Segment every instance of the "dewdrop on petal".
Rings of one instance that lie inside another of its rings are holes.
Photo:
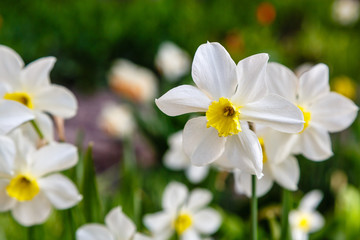
[[[157,94],[157,79],[153,72],[143,67],[137,65],[128,60],[120,59],[116,60],[111,68],[109,76],[109,84],[112,90],[120,96],[134,102],[140,103],[144,103],[153,100]]]

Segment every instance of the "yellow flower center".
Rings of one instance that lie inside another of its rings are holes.
[[[241,128],[239,120],[239,116],[240,114],[239,109],[242,107],[235,106],[229,99],[221,97],[218,101],[213,101],[209,107],[206,113],[207,123],[207,127],[213,127],[217,130],[220,137],[225,137],[231,135],[237,134],[237,133],[241,132]]]
[[[35,178],[29,175],[21,174],[19,174],[11,180],[9,184],[6,188],[7,193],[10,197],[14,198],[19,201],[27,201],[31,200],[39,193],[40,189],[38,184]]]
[[[301,133],[305,131],[305,130],[308,126],[311,119],[311,113],[306,111],[303,107],[298,105],[297,107],[302,111],[305,123],[304,124],[303,130],[300,132],[298,133]]]
[[[15,92],[11,93],[7,93],[4,95],[4,99],[9,100],[17,101],[18,102],[23,104],[28,107],[28,108],[33,109],[33,105],[32,100],[29,94],[28,94],[24,92]]]
[[[298,224],[298,227],[305,232],[308,232],[310,229],[310,222],[308,216],[304,215],[305,216],[302,216]]]
[[[266,163],[268,159],[265,151],[264,141],[265,140],[261,137],[257,139],[259,140],[262,150],[263,158],[263,163]]]
[[[180,213],[177,217],[174,222],[174,228],[178,235],[182,235],[192,224],[192,218],[190,214],[186,213]]]

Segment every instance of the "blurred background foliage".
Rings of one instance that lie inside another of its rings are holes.
[[[260,1],[182,0],[59,0],[45,1],[41,0],[21,1],[1,0],[0,5],[0,43],[9,46],[18,52],[27,63],[43,56],[56,56],[58,60],[51,74],[52,81],[70,87],[74,92],[93,93],[108,87],[108,74],[113,61],[118,58],[125,58],[150,69],[158,75],[159,96],[169,89],[182,83],[191,83],[190,75],[183,77],[179,83],[168,83],[154,67],[154,58],[161,43],[168,40],[177,44],[192,56],[199,45],[207,41],[219,41],[229,52],[236,62],[252,54],[266,52],[270,54],[270,61],[277,61],[293,69],[304,63],[326,63],[330,69],[330,82],[332,86],[338,77],[350,79],[354,91],[352,98],[360,106],[357,93],[360,76],[360,21],[355,21],[345,25],[333,18],[333,1],[321,0],[284,1],[276,0],[265,2]],[[101,199],[91,203],[86,200],[74,209],[57,212],[45,225],[29,229],[35,232],[28,234],[12,220],[9,213],[0,219],[2,226],[11,226],[0,231],[0,239],[25,239],[25,235],[39,236],[46,232],[42,239],[55,239],[60,236],[71,239],[71,231],[88,221],[102,222],[106,213],[116,205],[123,205],[126,213],[143,229],[141,215],[160,210],[162,192],[169,180],[183,181],[192,188],[196,186],[208,188],[214,193],[214,201],[223,215],[224,223],[216,236],[220,239],[246,239],[249,234],[249,201],[243,196],[234,195],[232,178],[212,169],[207,180],[195,186],[185,178],[183,172],[173,172],[162,167],[161,159],[167,147],[167,137],[172,133],[183,128],[188,116],[172,118],[166,116],[155,109],[151,114],[134,113],[142,131],[155,151],[156,162],[150,166],[134,167],[134,148],[132,140],[123,142],[122,168],[108,169],[99,174],[97,181]],[[357,239],[359,232],[360,213],[358,205],[354,213],[354,203],[359,203],[360,169],[360,126],[358,119],[347,131],[332,135],[334,157],[320,163],[309,161],[302,157],[298,157],[301,171],[299,190],[293,194],[293,207],[297,206],[298,201],[304,193],[316,188],[321,189],[325,196],[319,208],[326,218],[326,225],[322,231],[312,235],[312,239]],[[272,239],[270,232],[274,232],[278,228],[281,197],[281,189],[277,186],[265,196],[259,199],[260,213],[260,239]],[[83,194],[95,199],[93,184],[82,189],[84,179],[91,183],[96,182],[86,171],[94,171],[83,158],[75,170],[68,173],[76,179]],[[57,226],[59,215],[66,222],[73,218],[74,224]],[[100,210],[82,215],[78,211],[88,211],[85,206],[92,206]],[[120,179],[115,180],[120,172]]]

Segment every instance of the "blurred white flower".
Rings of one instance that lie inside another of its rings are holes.
[[[190,56],[183,50],[173,43],[166,41],[161,44],[159,48],[158,52],[155,58],[155,65],[159,70],[165,77],[167,79],[171,81],[175,81],[182,77],[190,71]]]
[[[77,102],[74,96],[70,91],[63,87],[50,83],[49,74],[56,60],[54,57],[47,57],[41,58],[31,63],[24,67],[24,63],[20,56],[13,50],[5,46],[0,46],[0,57],[2,64],[0,64],[0,70],[1,74],[0,83],[0,97],[3,99],[12,100],[20,103],[32,110],[36,112],[47,112],[53,115],[68,118],[72,117],[76,114],[77,108]]]
[[[116,207],[107,214],[105,218],[105,225],[94,223],[86,224],[79,228],[76,232],[76,239],[79,240],[149,240],[153,239],[142,234],[136,232],[136,227],[132,221],[123,213],[121,207]]]
[[[268,54],[257,54],[240,61],[237,66],[223,47],[218,43],[208,43],[200,46],[196,51],[192,67],[192,77],[197,86],[183,85],[172,89],[155,101],[160,110],[171,117],[192,112],[206,112],[206,116],[194,118],[187,122],[184,129],[183,139],[184,149],[194,165],[203,166],[212,163],[224,154],[233,166],[254,175],[262,177],[262,151],[257,137],[247,126],[246,121],[261,123],[281,131],[294,133],[303,130],[303,117],[301,111],[295,106],[283,98],[276,95],[266,95],[265,78],[265,72],[268,59]]]
[[[209,166],[196,166],[192,165],[190,159],[185,153],[183,149],[182,131],[178,131],[180,132],[175,133],[169,137],[168,142],[170,149],[165,153],[164,158],[164,163],[167,168],[174,170],[185,170],[185,173],[190,182],[194,183],[198,183],[205,179],[208,174]]]
[[[307,158],[314,161],[319,161],[324,160],[332,156],[331,141],[329,132],[336,132],[341,131],[350,126],[357,116],[358,107],[349,99],[335,92],[330,92],[329,81],[329,68],[324,64],[318,64],[297,78],[293,72],[283,65],[276,63],[269,63],[267,70],[269,91],[285,98],[299,107],[303,113],[305,122],[303,131],[299,133],[295,134],[282,133],[273,131],[271,140],[281,146],[273,158],[279,161],[291,153],[298,154],[302,154]]]
[[[127,60],[123,59],[118,59],[120,60],[115,61],[110,71],[109,80],[110,87],[119,95],[125,98],[134,102],[144,103],[145,102],[152,101],[157,95],[157,79],[153,72],[143,67],[137,65]]]
[[[161,240],[168,240],[175,232],[181,240],[194,240],[201,239],[200,235],[209,235],[215,233],[220,226],[222,221],[219,213],[213,209],[206,207],[212,199],[212,196],[210,191],[203,189],[195,189],[189,194],[185,185],[177,182],[171,182],[166,188],[163,195],[162,203],[163,211],[152,214],[145,215],[144,220],[145,226],[153,233],[154,239]]]
[[[343,25],[348,25],[353,23],[357,21],[359,17],[360,6],[359,1],[355,0],[335,0],[332,7],[332,16],[334,20]]]
[[[98,120],[98,124],[102,130],[106,132],[110,136],[115,138],[122,139],[128,137],[132,135],[136,126],[133,117],[132,113],[128,105],[126,104],[106,103],[103,107]]]
[[[11,133],[12,139],[4,136],[0,138],[0,211],[2,212],[10,210],[14,218],[21,224],[25,226],[29,226],[44,223],[50,214],[53,205],[57,209],[67,209],[77,204],[82,198],[73,182],[63,175],[55,172],[61,171],[69,168],[75,165],[78,160],[78,154],[75,147],[66,143],[53,143],[38,149],[23,135],[19,129]]]
[[[313,190],[305,195],[301,201],[299,205],[298,209],[290,211],[289,215],[289,219],[291,230],[293,240],[308,240],[308,234],[320,230],[324,225],[324,219],[320,213],[315,210],[323,198],[323,194],[318,190]]]
[[[263,172],[264,176],[260,179],[257,179],[256,188],[256,195],[259,197],[264,195],[270,190],[273,185],[274,181],[284,188],[293,191],[297,190],[297,185],[299,180],[300,174],[300,170],[297,159],[291,155],[287,156],[283,159],[274,159],[274,153],[283,147],[277,143],[272,137],[271,134],[274,131],[266,131],[269,129],[259,129],[257,126],[256,132],[263,151]],[[238,193],[246,194],[249,198],[251,195],[251,175],[247,173],[237,169],[236,168],[234,172],[235,180],[235,188]]]

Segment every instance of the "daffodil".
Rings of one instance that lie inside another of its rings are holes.
[[[279,95],[287,99],[299,107],[303,114],[305,123],[304,128],[300,133],[291,134],[276,132],[272,133],[272,141],[277,143],[282,148],[278,148],[275,159],[281,160],[290,153],[302,154],[309,159],[315,161],[319,161],[324,160],[332,156],[331,141],[329,133],[341,131],[350,126],[357,116],[358,107],[349,99],[335,92],[330,92],[329,81],[329,68],[324,64],[317,64],[298,78],[289,69],[282,65],[277,63],[269,63],[267,70],[269,91]]]
[[[0,98],[17,102],[36,112],[47,112],[53,115],[68,118],[72,117],[75,115],[77,108],[77,103],[75,97],[70,91],[63,87],[50,83],[49,74],[56,60],[54,57],[47,57],[41,58],[31,63],[24,67],[24,63],[20,56],[13,50],[5,46],[1,45],[0,48]]]
[[[105,218],[105,225],[94,223],[89,224],[85,224],[76,231],[76,239],[79,240],[151,240],[151,238],[144,235],[136,232],[136,227],[132,221],[123,213],[121,207],[116,207],[107,214]]]
[[[305,195],[301,201],[299,205],[298,209],[290,211],[289,215],[289,219],[291,230],[293,240],[308,240],[308,234],[319,230],[323,227],[324,223],[324,219],[320,213],[315,210],[323,198],[323,194],[318,190],[313,190]]]
[[[54,142],[39,149],[35,148],[34,144],[30,141],[22,134],[20,128],[11,134],[12,139],[3,135],[0,139],[0,204],[0,212],[11,211],[14,218],[21,224],[25,226],[29,226],[45,222],[51,212],[52,206],[58,209],[67,209],[77,204],[82,198],[74,184],[65,176],[56,172],[67,169],[75,165],[78,159],[78,155],[75,147],[66,143],[56,143]]]
[[[246,171],[261,178],[262,164],[262,154],[259,142],[255,134],[243,125],[247,121],[261,123],[280,131],[293,133],[301,131],[303,127],[303,117],[301,111],[295,106],[283,98],[276,95],[266,95],[265,72],[268,59],[268,54],[259,54],[251,56],[241,61],[236,65],[227,52],[219,43],[208,43],[200,46],[196,51],[192,67],[192,77],[197,87],[186,85],[179,86],[170,90],[161,97],[155,100],[158,107],[170,117],[193,112],[204,112],[205,116],[197,117],[190,120],[185,125],[183,137],[184,150],[194,165],[203,166],[211,163],[218,159],[221,155],[225,154],[234,167],[241,169],[248,165]]]
[[[167,168],[174,170],[185,170],[186,177],[188,178],[190,182],[194,183],[198,183],[202,181],[207,175],[209,170],[209,166],[196,166],[192,165],[190,159],[185,153],[183,149],[182,139],[182,131],[179,131],[170,136],[168,141],[170,149],[165,153],[164,158],[164,163]]]
[[[177,182],[171,182],[166,188],[163,195],[162,203],[163,211],[152,214],[145,215],[144,222],[145,226],[151,231],[155,239],[160,240],[168,240],[175,232],[181,240],[195,240],[200,239],[201,235],[209,235],[215,233],[221,225],[221,216],[214,209],[207,207],[212,198],[211,192],[204,189],[195,189],[189,194],[188,190],[185,185]]]
[[[272,139],[272,131],[266,128],[261,128],[258,126],[256,126],[256,133],[259,139],[262,148],[263,154],[263,172],[264,176],[260,179],[257,179],[256,188],[256,195],[260,197],[266,194],[272,187],[274,182],[278,183],[281,186],[286,189],[293,191],[297,190],[297,185],[299,180],[300,174],[300,170],[297,159],[293,155],[286,156],[282,159],[276,159],[274,153],[276,153],[278,149],[282,149],[282,146]],[[249,173],[242,171],[236,168],[234,172],[235,180],[235,189],[238,191],[236,192],[246,194],[249,198],[252,194],[251,189],[251,176]]]

